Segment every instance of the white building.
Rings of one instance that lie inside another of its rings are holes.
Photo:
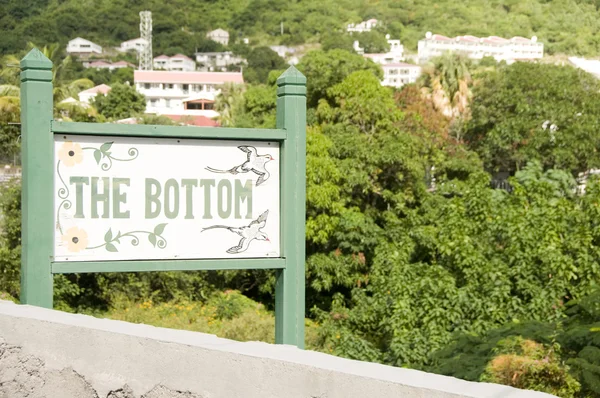
[[[277,53],[280,57],[286,59],[287,55],[292,55],[296,53],[296,49],[294,48],[281,45],[276,45],[272,46],[269,46],[270,49]]]
[[[348,24],[347,27],[347,32],[359,32],[359,33],[371,31],[371,29],[373,29],[377,26],[378,22],[376,19],[369,19],[369,20],[361,22],[357,24]]]
[[[229,51],[227,52],[209,52],[197,53],[195,54],[197,63],[200,64],[200,69],[208,71],[226,71],[228,66],[241,64],[246,62],[245,59],[235,55]]]
[[[148,44],[148,41],[142,38],[137,38],[135,39],[134,39],[122,42],[119,48],[119,51],[123,52],[132,51],[137,51],[138,53],[144,50]]]
[[[568,59],[574,66],[583,70],[593,75],[597,78],[600,78],[600,60],[589,60],[584,58],[574,57],[569,57]]]
[[[103,61],[94,61],[92,62],[83,62],[84,68],[103,69],[113,70],[117,69],[126,68],[135,68],[135,66],[125,61],[119,61],[114,63]]]
[[[418,46],[418,52],[419,62],[423,62],[448,52],[453,52],[462,53],[472,59],[480,59],[487,56],[493,57],[498,61],[502,61],[513,62],[517,60],[522,60],[539,59],[543,57],[543,44],[538,42],[535,36],[530,39],[517,36],[509,39],[493,36],[482,38],[468,35],[451,38],[444,36],[427,32],[425,39],[419,41]]]
[[[102,47],[88,40],[78,37],[69,41],[66,50],[69,54],[81,55],[102,54]]]
[[[206,37],[209,39],[227,46],[229,41],[229,33],[226,31],[222,29],[217,29],[207,33]]]
[[[390,46],[390,50],[386,53],[364,54],[363,53],[363,57],[371,59],[376,63],[383,65],[388,64],[397,63],[401,63],[404,59],[404,50],[403,46],[399,40],[391,40],[387,35],[387,41]],[[354,50],[364,50],[358,46],[358,42],[355,42]]]
[[[177,55],[170,57],[163,55],[154,58],[153,63],[154,69],[158,69],[170,71],[195,71],[196,67],[195,61],[188,57],[182,54],[177,54]]]
[[[422,69],[420,66],[406,63],[391,63],[382,65],[384,77],[381,85],[399,88],[407,84],[415,83],[421,74]]]
[[[107,95],[111,88],[111,87],[105,84],[102,84],[83,91],[78,94],[79,100],[82,103],[90,104],[92,98],[95,98],[98,94]]]
[[[220,92],[222,86],[228,83],[243,84],[242,72],[179,72],[157,71],[142,71],[138,70],[133,73],[136,90],[145,95],[147,102],[146,113],[153,113],[163,115],[179,121],[185,118],[192,118],[195,125],[211,126],[216,124],[213,119],[219,115],[214,109],[214,99]]]

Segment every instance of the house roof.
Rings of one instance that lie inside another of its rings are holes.
[[[169,56],[163,54],[163,55],[158,56],[154,58],[154,60],[165,59],[170,59],[170,57],[167,57]]]
[[[531,39],[523,38],[525,37],[516,36],[511,39],[511,41],[526,43],[524,42],[528,43],[532,41]]]
[[[450,38],[442,35],[434,34],[428,39],[432,40],[443,41],[456,41],[477,42],[481,42],[493,44],[503,44],[511,42],[518,42],[529,43],[533,41],[531,40],[520,36],[516,36],[509,40],[509,39],[504,38],[496,36],[491,36],[483,38],[479,38],[475,36],[470,35],[458,36],[454,38]]]
[[[103,61],[95,61],[90,63],[89,62],[89,67],[96,67],[107,66],[107,67],[111,65],[110,63]]]
[[[433,34],[435,35],[432,35],[431,40],[449,41],[453,39],[451,39],[445,36],[437,34]]]
[[[86,42],[92,44],[96,44],[91,41],[80,37],[76,37],[76,38],[69,41],[69,43],[72,42],[77,41],[81,41]]]
[[[186,59],[187,60],[191,60],[190,58],[185,55],[181,54],[177,54],[173,56],[172,55],[171,59],[178,58]]]
[[[102,85],[99,85],[83,91],[78,94],[107,94],[111,89],[111,87],[105,84],[100,84]]]
[[[201,94],[195,96],[189,97],[183,100],[184,103],[188,102],[199,101],[214,101],[215,96],[211,93],[199,93]]]
[[[136,66],[128,62],[124,61],[119,61],[112,64],[114,66],[121,66],[134,67]]]
[[[207,35],[224,35],[229,36],[229,33],[226,31],[222,29],[219,28],[209,32],[208,33]]]
[[[470,35],[466,35],[464,36],[457,36],[455,39],[458,41],[479,42],[481,40],[477,37]]]
[[[201,84],[210,83],[214,84],[233,83],[244,83],[242,73],[236,72],[190,72],[168,71],[148,71],[136,70],[134,73],[134,80],[137,84],[138,82],[147,83],[172,83],[195,84]]]

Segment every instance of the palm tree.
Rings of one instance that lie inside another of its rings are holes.
[[[469,86],[472,80],[469,71],[469,61],[462,55],[449,52],[433,60],[433,64],[426,69],[421,81],[422,91],[431,100],[435,107],[445,115],[452,118],[456,118],[460,116],[467,110],[469,101],[471,97],[471,92]]]
[[[69,82],[65,82],[59,85],[55,83],[53,90],[54,103],[57,104],[66,99],[70,97],[76,97],[79,92],[86,90],[90,88],[94,87],[94,83],[88,79],[82,78]]]
[[[240,114],[243,110],[244,102],[243,94],[245,86],[237,84],[227,84],[222,88],[221,92],[217,97],[215,103],[215,110],[220,114],[217,120],[218,120],[221,126],[226,127],[231,127],[236,125],[236,116]]]

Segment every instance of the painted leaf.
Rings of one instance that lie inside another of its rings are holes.
[[[100,150],[94,150],[94,157],[97,163],[98,165],[101,159],[102,155],[102,154]]]
[[[161,235],[163,232],[167,224],[168,223],[164,223],[157,225],[154,229],[154,234],[159,235]]]
[[[109,229],[105,235],[104,238],[105,242],[108,243],[112,241],[112,231],[109,227]]]
[[[155,234],[149,234],[148,237],[148,239],[153,246],[156,247],[156,245],[157,239]]]
[[[106,142],[108,143],[104,143],[100,148],[100,151],[104,153],[106,153],[111,147],[113,143],[114,142]]]
[[[113,245],[113,244],[109,243],[105,246],[107,251],[112,252],[118,252],[117,248]]]

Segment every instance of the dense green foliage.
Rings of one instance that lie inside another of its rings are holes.
[[[317,41],[325,42],[331,33],[344,30],[346,24],[374,17],[384,22],[385,31],[404,41],[409,49],[416,50],[416,44],[428,30],[450,36],[465,34],[480,36],[538,36],[549,52],[592,55],[600,51],[600,43],[596,38],[600,25],[598,6],[596,0],[529,0],[525,1],[499,0],[486,1],[472,0],[460,3],[448,0],[438,1],[401,2],[393,0],[367,2],[356,0],[317,0],[295,1],[273,0],[223,0],[219,1],[185,0],[162,1],[156,0],[103,0],[88,2],[73,0],[5,0],[0,3],[0,53],[13,53],[24,48],[28,41],[44,44],[57,42],[64,46],[68,40],[81,35],[104,46],[117,46],[119,42],[139,36],[139,12],[146,9],[153,12],[155,54],[180,52],[190,55],[197,50],[212,51],[219,50],[219,44],[206,40],[205,33],[219,27],[229,30],[233,42],[242,37],[250,37],[253,43],[276,42],[291,45]],[[371,38],[365,38],[370,48]]]
[[[576,173],[600,166],[599,154],[589,148],[597,148],[600,143],[600,137],[597,133],[600,126],[600,82],[592,76],[574,68],[526,63],[518,63],[507,67],[501,67],[484,75],[474,89],[471,110],[472,117],[465,131],[465,140],[481,157],[489,170],[514,172],[533,159],[539,159],[545,168],[560,168]]]

